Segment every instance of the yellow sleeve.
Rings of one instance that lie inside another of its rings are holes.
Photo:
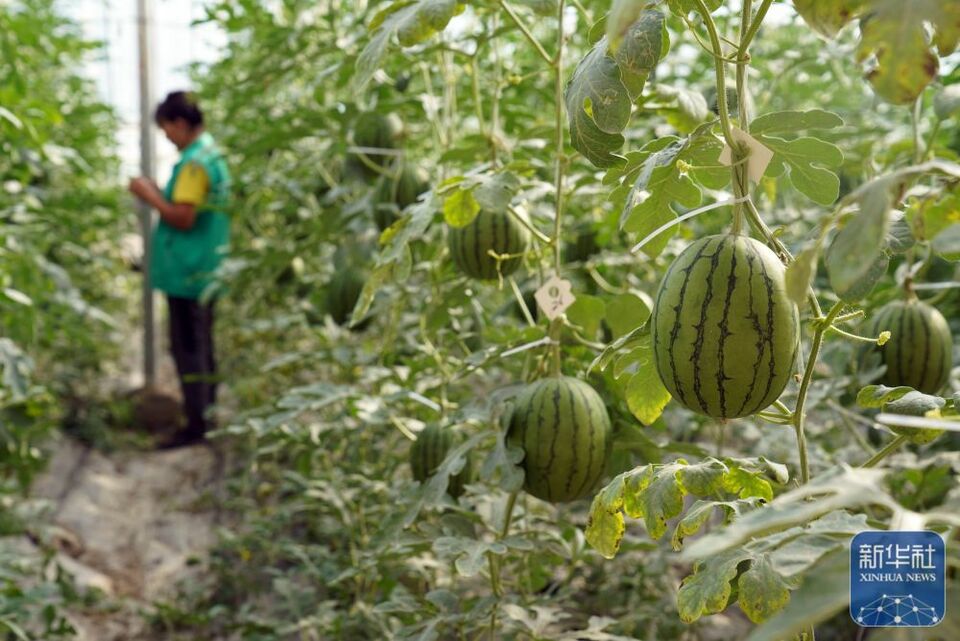
[[[192,162],[185,165],[179,172],[173,192],[172,202],[176,204],[187,204],[198,206],[204,203],[209,189],[209,178],[201,165]]]

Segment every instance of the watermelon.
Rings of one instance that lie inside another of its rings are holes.
[[[584,497],[594,489],[604,473],[612,442],[611,422],[602,399],[590,385],[576,378],[563,376],[545,378],[530,384],[519,394],[509,420],[507,435],[508,443],[523,449],[525,454],[521,464],[525,472],[525,490],[535,497],[552,502],[565,502]]]
[[[906,301],[894,301],[881,308],[868,324],[868,335],[877,336],[882,331],[890,331],[890,339],[882,346],[869,346],[864,351],[864,356],[878,352],[881,364],[887,367],[879,382],[888,386],[908,386],[927,394],[937,393],[947,382],[952,366],[953,341],[950,329],[943,315],[936,308],[914,298]]]
[[[785,291],[785,267],[776,255],[763,244],[745,236],[724,234],[702,238],[685,249],[669,267],[657,294],[651,319],[654,356],[658,373],[664,385],[677,401],[695,412],[721,419],[740,417],[756,413],[777,400],[791,377],[799,347],[799,314]]]
[[[565,244],[563,254],[564,262],[583,262],[598,252],[600,248],[597,242],[597,232],[591,224],[587,223],[578,226],[574,240]]]
[[[356,118],[353,129],[353,145],[366,148],[392,150],[399,148],[403,130],[403,122],[394,114],[382,114],[375,112],[362,112]],[[387,170],[396,155],[389,154],[359,153],[348,158],[348,170],[353,173],[368,177],[374,177]]]
[[[481,210],[473,221],[466,226],[458,228],[452,227],[448,236],[448,245],[454,262],[463,273],[471,277],[482,280],[498,279],[498,275],[506,276],[516,271],[522,263],[522,255],[529,246],[530,232],[508,212]],[[498,272],[498,261],[487,252],[492,251],[500,255],[507,254],[516,256],[500,262]]]
[[[414,479],[422,483],[426,482],[443,462],[450,451],[459,440],[458,435],[453,429],[433,423],[425,427],[411,446],[409,452],[409,460]],[[455,476],[450,476],[447,492],[454,498],[460,497],[464,490],[464,486],[472,480],[472,463],[468,455],[465,467]]]
[[[365,279],[362,273],[353,268],[347,267],[337,271],[327,286],[325,293],[325,307],[327,311],[338,325],[344,325],[349,321],[365,284]]]
[[[409,165],[405,164],[397,175],[384,174],[378,181],[375,195],[374,218],[379,230],[383,231],[395,222],[399,218],[398,213],[415,202],[419,196],[429,188],[426,173]]]

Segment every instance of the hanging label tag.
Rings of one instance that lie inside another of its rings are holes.
[[[553,320],[565,312],[576,300],[572,292],[572,286],[570,282],[555,275],[548,280],[535,292],[535,298],[540,308],[549,320]]]
[[[743,144],[749,149],[748,168],[748,176],[752,182],[759,183],[774,154],[772,150],[766,147],[748,134],[736,127],[731,127],[734,140]],[[732,162],[732,151],[729,145],[725,145],[719,157],[719,162],[724,165],[730,166]]]

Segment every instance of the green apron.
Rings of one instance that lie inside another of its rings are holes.
[[[230,178],[223,156],[209,133],[203,133],[183,151],[164,190],[165,199],[171,201],[180,171],[189,163],[197,163],[204,169],[209,181],[209,189],[205,200],[198,208],[194,225],[189,230],[179,230],[161,219],[154,230],[150,271],[153,287],[175,297],[197,299],[209,288],[207,295],[217,295],[219,288],[214,282],[214,274],[227,252],[229,239],[229,219],[226,212],[229,198]]]

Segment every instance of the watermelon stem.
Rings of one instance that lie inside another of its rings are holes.
[[[836,333],[844,337],[854,341],[877,345],[881,344],[881,338],[875,338],[854,334],[841,329],[835,325],[827,326],[828,330]]]
[[[812,340],[810,353],[808,358],[798,394],[796,408],[794,412],[793,421],[797,439],[801,476],[801,484],[809,483],[810,477],[809,465],[804,428],[804,407],[809,387],[822,344],[826,329],[830,327],[842,310],[845,304],[843,301],[837,301],[830,310],[822,323],[816,323],[814,336]]]
[[[892,441],[860,466],[862,468],[871,468],[876,466],[881,461],[901,448],[905,443],[909,441],[909,437],[904,435],[899,435]]]

